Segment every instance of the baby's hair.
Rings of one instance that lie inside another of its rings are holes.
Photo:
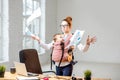
[[[57,34],[53,35],[53,39],[55,43],[56,41],[56,37],[57,35],[61,35],[61,33],[55,33]]]

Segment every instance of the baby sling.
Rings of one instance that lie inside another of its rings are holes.
[[[62,54],[58,67],[59,67],[62,61],[62,60],[64,53],[64,42],[61,42],[60,46],[61,44]],[[52,60],[52,55],[54,47],[53,46],[51,53],[51,71],[52,69],[52,63],[56,64],[54,63],[56,62]]]
[[[73,51],[74,50],[70,49],[68,51],[68,55],[70,53],[72,56],[72,60],[70,60],[70,64],[74,65],[78,62],[73,60],[75,59],[74,58]],[[58,65],[59,68],[62,61],[64,53],[64,42],[61,42],[60,46],[61,44],[62,54],[60,61]],[[54,63],[56,62],[52,60],[52,55],[54,47],[53,46],[51,53],[51,71],[52,69],[52,63],[56,64]]]

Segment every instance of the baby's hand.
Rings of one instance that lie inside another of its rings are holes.
[[[72,45],[71,44],[70,49],[74,50],[75,47]]]
[[[74,46],[70,46],[68,50],[68,52],[69,54],[73,52],[74,48]]]

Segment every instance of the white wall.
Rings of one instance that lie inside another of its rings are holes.
[[[93,70],[92,71],[92,76],[95,77],[106,78],[110,78],[113,80],[119,80],[120,78],[119,73],[120,75],[120,69],[119,71],[120,65],[120,35],[119,37],[120,31],[120,23],[119,25],[120,19],[120,9],[119,11],[120,5],[119,6],[120,1],[118,0],[57,0],[57,15],[58,21],[57,25],[59,25],[61,20],[67,16],[71,16],[73,19],[73,28],[72,32],[74,32],[76,29],[85,30],[85,34],[83,38],[82,43],[84,44],[88,34],[89,34],[92,36],[96,35],[97,37],[97,42],[93,45],[90,48],[85,54],[83,54],[78,50],[77,50],[74,52],[75,56],[75,60],[78,60],[78,64],[75,65],[73,70],[73,74],[74,74],[77,76],[83,76],[83,71],[87,69]],[[59,29],[58,31],[60,31]]]
[[[73,32],[77,29],[85,30],[85,34],[82,41],[83,45],[85,42],[85,40],[88,34],[90,34],[92,37],[93,35],[97,36],[97,42],[93,45],[91,47],[87,53],[85,54],[81,54],[78,50],[75,52],[75,56],[77,60],[84,61],[101,62],[116,63],[120,63],[120,35],[119,37],[120,31],[120,23],[119,25],[120,19],[120,9],[119,11],[120,5],[119,6],[120,1],[118,0],[58,0],[57,4],[57,16],[59,21],[61,20],[67,16],[71,16],[73,19]],[[60,24],[59,22],[57,23]]]
[[[45,33],[46,37],[45,36],[46,40],[46,41],[44,42],[49,43],[52,41],[52,36],[56,33],[57,29],[56,27],[57,23],[56,24],[57,17],[56,19],[57,13],[57,6],[56,8],[57,4],[56,5],[57,1],[55,0],[46,0],[46,17],[45,15],[46,19],[46,25],[45,23],[46,27],[45,25],[46,29],[46,33],[45,31],[46,35]],[[50,58],[51,50],[46,50],[46,54],[44,56],[42,61],[45,60],[47,60],[48,63],[50,63]],[[42,63],[44,63],[43,61]]]

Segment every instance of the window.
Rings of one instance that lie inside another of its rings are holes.
[[[37,49],[38,52],[42,54],[43,52],[44,54],[45,50],[39,46],[38,42],[37,41],[32,39],[29,34],[28,36],[26,33],[26,26],[27,28],[31,33],[40,37],[40,40],[41,38],[44,42],[45,40],[45,0],[23,0],[23,32],[24,36],[23,43],[23,48],[33,48]],[[39,7],[41,10],[42,15],[33,19],[28,26],[27,22],[28,18],[35,12]]]
[[[2,60],[2,11],[1,10],[2,10],[1,6],[2,8],[2,1],[0,0],[0,61]]]
[[[8,0],[0,0],[0,62],[7,61],[8,61],[8,47],[9,45],[8,46],[9,41],[8,34],[8,22],[9,24],[8,19]]]

